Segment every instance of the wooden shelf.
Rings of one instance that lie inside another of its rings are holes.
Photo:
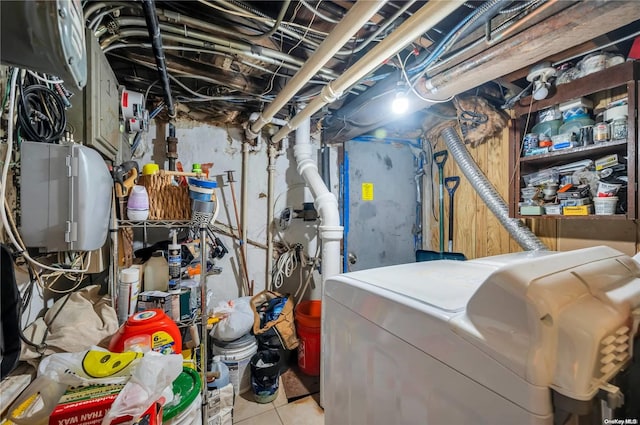
[[[604,155],[616,152],[626,151],[628,140],[613,140],[615,141],[602,142],[591,145],[569,149],[551,152],[539,155],[534,155],[520,158],[520,163],[523,163],[539,165],[555,162],[569,162],[575,160],[583,159],[591,154]]]
[[[556,219],[569,220],[613,220],[611,221],[629,220],[630,218],[626,215],[622,214],[608,215],[600,215],[592,214],[583,216],[571,215],[523,215],[517,214],[514,218],[525,219],[539,219],[552,220]]]
[[[514,110],[517,116],[527,115],[531,106],[531,113],[574,99],[593,94],[594,92],[607,90],[620,86],[626,85],[628,81],[637,80],[640,78],[640,63],[633,61],[629,61],[620,64],[561,85],[555,87],[556,92],[552,96],[542,100],[536,101],[531,105],[530,104],[533,99],[529,96],[522,99],[514,108]]]
[[[509,167],[514,178],[509,187],[509,216],[521,219],[572,220],[634,220],[638,218],[638,164],[640,160],[640,151],[638,147],[638,126],[637,121],[638,99],[638,80],[640,76],[640,62],[628,61],[621,64],[556,87],[555,93],[549,98],[537,101],[530,105],[531,97],[524,98],[514,109],[515,115],[510,128]],[[523,215],[519,213],[520,192],[522,175],[542,169],[566,164],[585,159],[596,160],[601,157],[614,153],[625,159],[628,183],[626,191],[618,195],[626,196],[626,214],[610,215],[569,216],[559,215]],[[611,89],[615,89],[615,95],[622,95],[626,92],[628,107],[627,129],[628,135],[627,140],[616,140],[531,156],[521,157],[521,148],[523,137],[528,131],[525,123],[534,121],[526,115],[570,100],[582,97],[590,97],[595,100],[611,96]]]

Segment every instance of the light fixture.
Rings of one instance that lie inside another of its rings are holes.
[[[548,96],[551,85],[550,80],[551,78],[556,76],[556,71],[549,62],[544,62],[533,67],[527,76],[527,81],[532,82],[533,84],[532,95],[533,99],[538,100],[544,99]]]
[[[399,90],[395,92],[395,96],[392,102],[391,107],[393,113],[399,115],[405,114],[409,107],[409,100],[406,95],[406,94],[403,90]]]

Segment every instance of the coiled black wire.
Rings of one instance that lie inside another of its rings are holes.
[[[26,86],[20,83],[20,102],[18,106],[18,123],[23,137],[28,140],[49,143],[54,143],[58,141],[63,134],[66,127],[66,120],[65,107],[63,101],[58,93],[44,85],[38,84],[33,84]]]

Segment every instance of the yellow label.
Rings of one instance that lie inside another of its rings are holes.
[[[174,339],[165,331],[157,331],[152,336],[152,350],[158,352],[165,354],[171,354],[173,351],[173,346],[175,343]]]
[[[374,187],[373,183],[362,183],[362,200],[365,201],[372,201],[374,198]]]

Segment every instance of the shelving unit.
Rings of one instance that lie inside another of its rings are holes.
[[[164,228],[171,229],[188,228],[193,230],[194,234],[198,234],[201,242],[200,253],[200,259],[202,266],[200,282],[200,315],[191,320],[187,323],[181,322],[175,322],[180,327],[195,325],[200,326],[200,345],[198,349],[200,356],[199,373],[201,378],[202,386],[201,392],[202,398],[202,423],[206,423],[208,419],[208,391],[206,381],[207,363],[208,351],[207,353],[208,321],[204,318],[207,310],[206,295],[206,278],[208,274],[206,269],[207,251],[207,245],[206,240],[209,229],[206,225],[194,225],[193,221],[179,220],[145,220],[141,221],[125,220],[118,220],[117,223],[118,228],[140,228],[144,229],[144,238],[146,242],[146,230],[150,228]],[[113,262],[115,269],[114,276],[118,276],[118,269],[117,250]]]
[[[637,121],[638,99],[638,80],[640,76],[640,63],[632,61],[621,64],[556,87],[556,94],[546,99],[536,101],[529,97],[524,98],[514,109],[516,118],[512,120],[510,131],[509,168],[513,177],[509,189],[509,213],[511,217],[522,218],[566,219],[629,220],[638,218],[637,178],[639,158]],[[595,159],[614,153],[626,158],[628,179],[627,194],[627,214],[575,216],[555,215],[519,215],[520,189],[522,185],[522,176],[541,169],[585,159]],[[543,109],[580,97],[604,98],[610,90],[626,94],[628,102],[628,135],[626,140],[613,140],[580,147],[524,157],[520,156],[523,136],[530,128],[525,128],[528,114],[529,127],[535,124],[534,114]]]

